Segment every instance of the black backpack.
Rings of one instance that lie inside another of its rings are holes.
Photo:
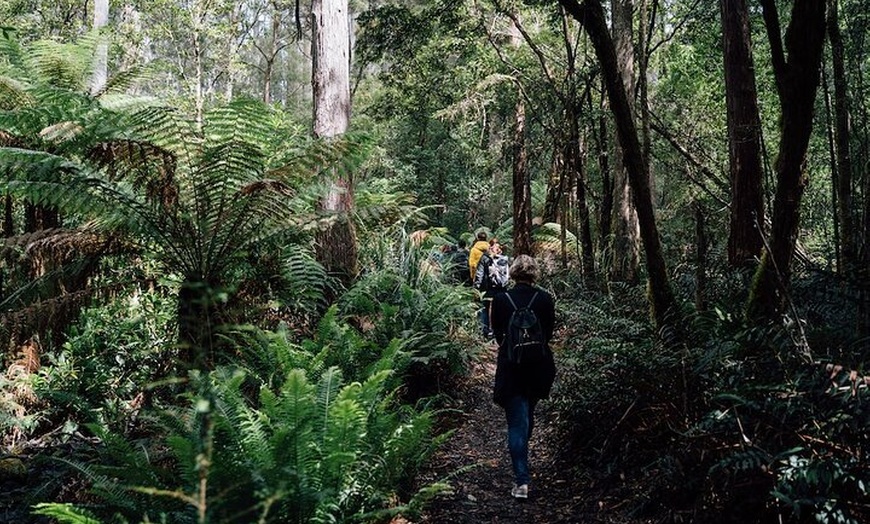
[[[548,350],[542,327],[539,320],[531,307],[539,293],[535,292],[528,304],[519,309],[508,292],[505,296],[514,308],[508,323],[505,341],[508,361],[517,364],[531,364],[541,362],[547,356]]]

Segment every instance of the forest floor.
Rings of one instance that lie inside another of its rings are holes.
[[[504,411],[492,402],[492,387],[495,371],[496,346],[492,342],[455,392],[456,410],[445,417],[448,428],[454,430],[449,439],[436,453],[428,468],[420,477],[425,484],[446,479],[453,488],[452,494],[442,496],[431,502],[418,524],[517,524],[524,523],[547,524],[612,523],[625,522],[616,513],[606,510],[614,502],[605,500],[603,492],[595,486],[595,473],[570,468],[559,462],[557,442],[553,428],[548,422],[552,416],[548,402],[541,402],[536,411],[536,423],[530,446],[530,463],[532,474],[529,499],[516,501],[510,495],[513,479],[507,445],[507,433]]]

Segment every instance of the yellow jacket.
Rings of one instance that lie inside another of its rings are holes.
[[[474,243],[474,244],[470,250],[469,255],[469,268],[472,283],[474,280],[477,266],[482,256],[489,248],[489,244],[487,241],[479,240]]]

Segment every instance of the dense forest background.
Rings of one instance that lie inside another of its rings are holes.
[[[548,405],[554,450],[580,498],[592,482],[606,504],[587,499],[565,522],[863,522],[870,520],[870,472],[867,467],[870,324],[870,14],[863,0],[416,0],[403,2],[338,0],[0,1],[0,178],[3,215],[0,255],[0,332],[4,346],[0,396],[0,522],[404,522],[422,519],[472,462],[457,461],[455,471],[434,482],[420,480],[434,453],[452,437],[450,415],[463,409],[460,386],[491,352],[477,334],[475,291],[456,283],[445,247],[484,231],[502,241],[510,255],[532,254],[545,269],[541,284],[556,296],[558,381]]]

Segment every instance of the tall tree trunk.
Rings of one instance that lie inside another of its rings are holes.
[[[626,155],[622,139],[616,142],[616,154],[614,158],[613,264],[611,268],[611,278],[635,283],[638,278],[639,254],[639,226],[632,188],[624,159]],[[612,0],[613,38],[618,70],[629,105],[630,116],[634,122],[634,113],[631,103],[634,99],[634,62],[632,0]]]
[[[781,138],[775,166],[777,185],[774,201],[769,250],[765,251],[751,291],[747,311],[749,319],[777,319],[784,309],[799,226],[801,200],[807,181],[806,156],[813,123],[813,109],[819,82],[819,74],[825,30],[825,0],[797,0],[793,5],[790,24],[785,36],[785,54],[775,0],[762,0],[763,13],[771,46],[772,59],[782,114],[780,128]]]
[[[203,30],[205,15],[204,8],[200,0],[193,2],[191,42],[193,47],[193,57],[195,70],[193,90],[196,124],[198,129],[202,130],[204,108],[205,104],[204,97],[205,96],[203,87],[204,79],[203,55],[205,51],[203,48]]]
[[[609,249],[610,242],[613,207],[614,186],[609,161],[609,153],[607,120],[605,116],[607,106],[605,93],[602,91],[600,112],[598,119],[596,148],[598,148],[598,165],[602,180],[601,195],[601,201],[598,218],[599,222],[599,250],[603,253]]]
[[[350,62],[348,0],[314,0],[312,4],[312,55],[313,65],[312,76],[314,111],[313,133],[317,138],[330,139],[343,135],[349,127],[351,110],[349,66]],[[353,208],[353,182],[350,175],[336,174],[327,194],[320,203],[321,210],[334,216],[336,220],[328,228],[317,235],[318,259],[330,273],[334,274],[347,283],[357,275],[358,251],[355,232],[350,214]]]
[[[763,246],[764,203],[763,172],[761,153],[761,134],[748,13],[746,0],[720,0],[720,8],[723,30],[723,43],[731,189],[730,223],[728,243],[728,258],[732,267],[750,267],[761,254]]]
[[[708,243],[706,231],[704,211],[700,201],[694,201],[696,224],[696,275],[695,306],[698,311],[702,311],[706,310],[706,300],[705,300],[707,284],[707,257]]]
[[[264,82],[263,97],[264,103],[271,104],[272,100],[273,77],[273,73],[278,53],[278,36],[280,28],[280,18],[278,6],[276,2],[272,2],[271,25],[271,32],[268,50],[265,57],[266,63],[264,69]]]
[[[583,143],[578,135],[577,140],[578,153],[576,157],[575,168],[577,174],[576,189],[576,205],[579,236],[581,247],[581,267],[586,281],[590,282],[595,279],[594,244],[593,244],[590,220],[590,214],[587,199],[587,175],[584,162]]]
[[[644,247],[652,313],[656,326],[662,333],[673,334],[682,327],[676,301],[671,288],[651,199],[648,172],[643,159],[642,149],[624,83],[621,78],[614,43],[609,34],[603,8],[599,0],[585,0],[582,5],[575,0],[558,0],[566,9],[585,29],[594,48],[600,64],[624,156],[640,227],[640,234]]]
[[[90,91],[91,95],[96,95],[102,91],[106,85],[108,77],[108,43],[104,35],[97,35],[98,41],[95,51],[94,62],[90,87]],[[97,34],[107,25],[109,12],[109,0],[94,0],[94,8],[93,29]]]
[[[556,223],[561,221],[560,212],[560,203],[564,195],[565,179],[565,149],[561,143],[564,138],[559,138],[554,141],[553,147],[552,168],[548,180],[547,189],[542,217],[542,223]]]
[[[836,153],[834,125],[831,108],[831,98],[828,80],[826,70],[824,65],[822,65],[821,72],[821,84],[822,88],[825,112],[825,127],[828,149],[831,174],[831,200],[833,208],[833,225],[834,253],[837,264],[837,270],[842,276],[845,275],[842,256],[840,226],[839,215],[838,211],[839,207],[837,185],[839,179]]]
[[[533,248],[531,231],[532,225],[532,205],[531,198],[530,177],[525,139],[525,128],[526,124],[525,105],[522,94],[518,92],[515,110],[515,122],[513,132],[513,225],[513,252],[514,256],[522,254],[533,255]]]
[[[845,69],[845,50],[839,26],[838,7],[838,0],[828,0],[827,34],[831,47],[834,88],[835,141],[837,164],[836,194],[837,198],[837,216],[839,225],[841,249],[841,258],[838,262],[838,266],[844,274],[851,276],[857,265],[857,236],[855,231],[852,207],[852,163],[850,149],[851,129],[848,100],[848,93]]]
[[[561,221],[560,212],[560,203],[564,194],[565,178],[565,149],[561,143],[564,139],[560,137],[554,140],[553,147],[552,167],[548,180],[547,189],[542,217],[542,223],[556,223]]]
[[[650,31],[649,24],[649,13],[648,0],[640,0],[638,16],[638,88],[642,144],[644,159],[649,171],[651,194],[655,195],[655,178],[650,161],[651,147],[651,117],[649,107],[648,82],[648,65],[649,61],[648,48]],[[655,207],[655,198],[653,202]]]

